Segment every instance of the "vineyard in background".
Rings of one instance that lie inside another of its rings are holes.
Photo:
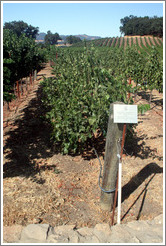
[[[52,132],[52,140],[56,146],[57,144],[63,154],[81,152],[84,147],[94,139],[97,131],[100,131],[105,136],[106,134],[110,103],[117,101],[123,102],[127,104],[132,104],[139,90],[150,91],[156,89],[161,93],[163,88],[163,56],[162,39],[154,37],[134,37],[108,38],[78,43],[68,48],[59,48],[54,45],[48,45],[44,47],[35,44],[34,39],[27,37],[23,34],[19,37],[8,30],[4,30],[3,41],[3,99],[8,103],[17,96],[19,98],[22,93],[32,84],[38,70],[39,71],[43,63],[49,60],[52,67],[53,77],[44,79],[42,83],[42,99],[43,105],[46,109],[46,119],[51,126]],[[149,102],[152,100],[150,96]],[[146,108],[142,107],[142,111]]]
[[[163,39],[158,37],[148,36],[137,36],[133,37],[131,36],[128,36],[124,37],[119,37],[105,38],[88,41],[86,41],[86,45],[89,46],[93,45],[95,47],[103,47],[120,48],[124,49],[128,46],[133,47],[131,46],[136,46],[139,52],[147,53],[147,52],[149,53],[153,45],[154,46],[155,46],[158,51],[162,54],[163,46]],[[84,46],[84,42],[80,42],[73,45],[75,47],[79,47]]]
[[[162,93],[163,84],[163,69],[162,56],[159,50],[154,46],[150,49],[148,53],[140,52],[137,46],[127,46],[126,49],[110,49],[110,47],[89,47],[86,42],[84,47],[74,47],[62,49],[54,47],[50,47],[50,58],[53,69],[53,73],[55,77],[46,79],[42,82],[43,90],[43,102],[47,110],[46,118],[50,122],[52,129],[52,140],[60,148],[62,153],[75,153],[80,151],[90,141],[94,138],[96,131],[100,131],[104,136],[106,133],[110,102],[119,101],[126,103],[133,103],[133,97],[127,96],[133,94],[136,96],[139,90],[151,90],[156,89]],[[132,80],[132,85],[128,82]]]

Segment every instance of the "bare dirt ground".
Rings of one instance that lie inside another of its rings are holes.
[[[133,44],[136,45],[136,37],[133,37]]]
[[[39,83],[42,79],[42,76],[51,77],[51,68],[48,63],[45,68],[38,73],[38,78],[28,95],[16,102],[10,104],[10,112],[4,109],[4,133],[3,143],[4,147],[3,192],[3,220],[4,226],[20,225],[24,226],[31,223],[48,223],[53,226],[68,224],[74,224],[78,227],[86,226],[91,227],[98,223],[111,222],[112,212],[102,211],[100,207],[100,190],[98,185],[99,165],[98,161],[91,149],[87,150],[80,156],[61,155],[57,149],[53,149],[49,138],[50,130],[49,126],[43,121],[44,110],[41,103],[41,89]],[[123,157],[122,190],[122,223],[129,221],[140,219],[142,220],[151,219],[163,212],[163,102],[163,95],[153,90],[151,109],[143,115],[139,115],[138,123],[135,128],[135,135],[131,142],[125,148]],[[103,165],[105,141],[100,136],[96,136],[96,141],[95,146]],[[143,103],[147,103],[148,93],[140,91],[136,97],[137,104]],[[115,223],[116,221],[116,212],[115,214]]]
[[[137,38],[139,47],[142,48],[141,41],[141,39],[139,37]]]
[[[124,50],[127,46],[127,38],[124,38]]]
[[[150,40],[152,44],[152,45],[156,46],[156,44],[154,40],[154,38],[151,38]]]
[[[111,39],[108,39],[106,45],[107,46],[109,46],[110,40]]]
[[[119,48],[121,48],[123,40],[122,36],[121,38],[120,36],[120,44]]]
[[[151,44],[149,38],[147,36],[146,40],[149,46],[151,46]],[[151,38],[151,40],[152,40],[152,39]]]
[[[129,45],[131,48],[131,38],[129,38]]]
[[[158,45],[160,45],[160,43],[157,37],[154,37],[154,38]],[[161,38],[159,39],[162,41],[163,41]]]
[[[107,45],[108,40],[106,38],[102,45],[105,46]]]
[[[145,37],[140,37],[140,39],[141,39],[144,46],[147,47],[146,40],[145,42]]]
[[[119,38],[118,37],[116,38],[115,47],[117,47]]]
[[[114,36],[111,43],[111,47],[112,47],[115,39]]]

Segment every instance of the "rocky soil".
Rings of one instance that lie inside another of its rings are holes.
[[[152,220],[144,221],[136,221],[128,222],[127,224],[117,225],[110,227],[107,223],[101,224],[97,224],[92,228],[84,227],[80,228],[76,228],[75,225],[68,225],[53,227],[47,224],[31,224],[25,227],[16,226],[5,228],[4,237],[4,242],[9,243],[78,243],[127,243],[163,243],[163,216],[161,215]]]

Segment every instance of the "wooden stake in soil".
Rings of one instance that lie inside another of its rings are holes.
[[[124,104],[121,102],[117,102],[115,103],[110,105],[110,112],[107,131],[105,153],[104,168],[102,180],[102,188],[106,191],[111,190],[109,189],[115,190],[118,168],[118,156],[117,158],[118,150],[118,141],[122,138],[123,128],[123,124],[119,123],[114,123],[113,114],[113,105],[116,104]],[[114,192],[107,193],[107,192],[102,191],[101,194],[100,204],[102,209],[105,210],[111,211],[113,206],[114,196]]]
[[[114,217],[115,209],[117,201],[117,197],[119,185],[120,181],[119,183],[119,178],[117,175],[116,188],[114,200],[113,210],[112,217],[112,224],[111,224],[113,227],[114,223]],[[126,128],[126,124],[124,124],[123,129],[123,133],[121,147],[120,157],[120,161],[122,162],[122,158],[124,145],[125,139]],[[120,206],[121,201],[118,201],[118,202]]]
[[[16,81],[17,85],[17,93],[19,100],[20,98],[20,92],[19,85],[19,81]]]
[[[16,97],[16,84],[14,82],[14,94]]]
[[[36,79],[36,70],[34,70],[34,82]]]
[[[32,71],[32,83],[34,87],[34,71]]]
[[[30,85],[32,85],[32,75],[31,74],[29,75],[30,79]]]
[[[24,93],[23,84],[23,80],[21,78],[21,94],[23,97]]]
[[[26,77],[26,91],[28,91],[28,77]]]

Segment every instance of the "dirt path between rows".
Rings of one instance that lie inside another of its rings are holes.
[[[111,212],[105,212],[100,209],[100,190],[98,186],[99,164],[91,149],[79,156],[61,155],[57,150],[53,150],[50,140],[50,128],[42,119],[44,112],[41,101],[41,91],[40,82],[43,76],[48,77],[52,76],[51,72],[51,68],[48,63],[45,68],[38,73],[37,80],[28,95],[18,101],[16,106],[14,101],[10,106],[11,112],[4,111],[4,135],[3,142],[4,146],[3,195],[3,220],[4,226],[20,225],[24,226],[33,223],[47,223],[53,226],[69,224],[75,224],[77,228],[85,226],[91,227],[98,223],[109,222],[111,219]],[[125,147],[123,158],[122,193],[122,223],[129,221],[140,219],[150,219],[162,213],[163,209],[163,111],[162,106],[163,100],[163,96],[154,90],[152,100],[151,109],[143,115],[139,115],[139,122],[135,129],[136,136],[134,137],[129,145]],[[103,165],[105,141],[98,136],[96,139],[96,148]],[[136,99],[138,103],[147,103],[147,93],[140,92]],[[115,214],[115,223],[116,221],[116,212]]]
[[[120,44],[119,48],[121,48],[123,40],[122,36],[121,38],[120,36]]]

